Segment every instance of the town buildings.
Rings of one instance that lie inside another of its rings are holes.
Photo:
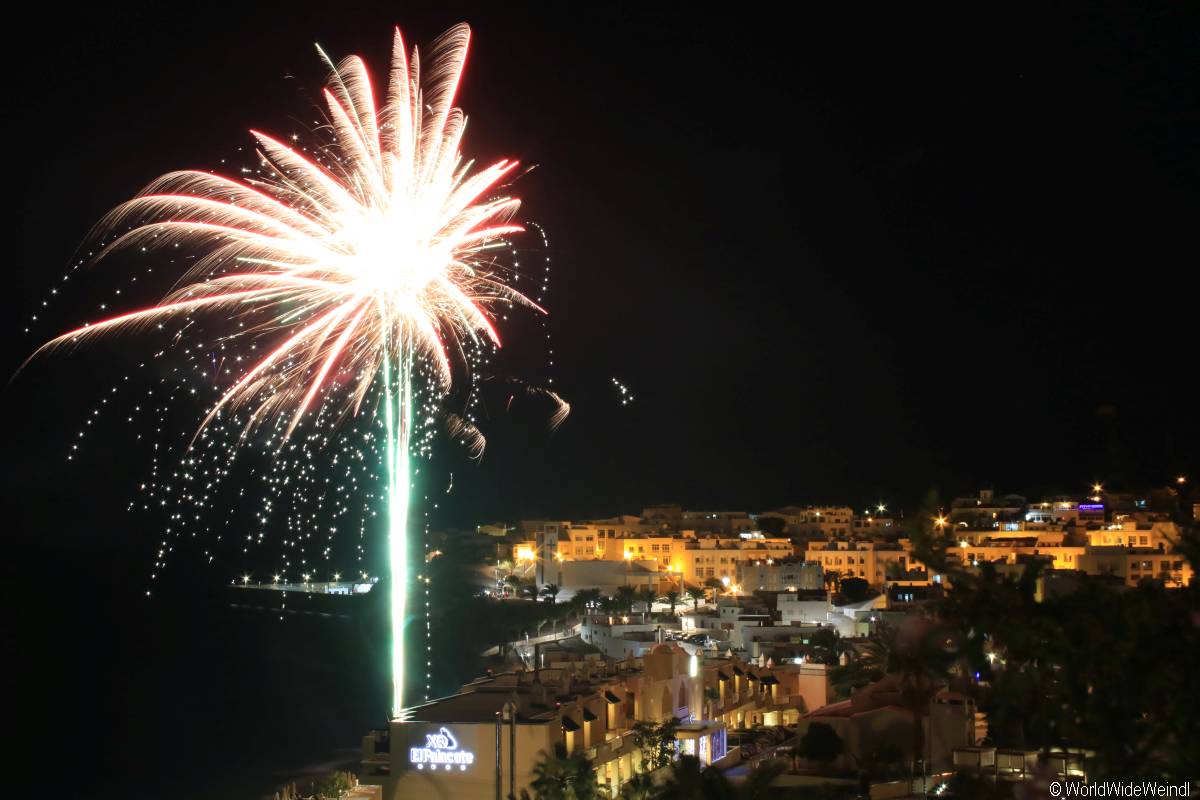
[[[823,585],[836,587],[843,578],[860,578],[881,591],[894,584],[918,586],[942,580],[915,557],[912,524],[884,515],[884,506],[857,515],[847,506],[788,506],[759,514],[737,511],[690,511],[676,505],[646,507],[641,513],[593,520],[523,520],[516,525],[518,540],[510,546],[515,563],[531,565],[538,584],[552,583],[566,589],[597,588],[607,592],[625,584],[658,591],[711,590],[734,595],[759,591],[806,591]],[[1131,585],[1148,578],[1183,587],[1191,581],[1193,567],[1176,551],[1180,530],[1158,494],[1107,494],[1095,486],[1092,494],[1075,497],[1055,496],[1032,502],[1017,494],[999,495],[989,489],[953,500],[949,512],[938,519],[937,535],[945,540],[948,558],[966,568],[1042,561],[1047,569],[1118,575]],[[480,526],[480,533],[492,536],[505,525]]]
[[[641,514],[582,520],[535,520],[480,526],[478,534],[507,543],[513,558],[537,584],[554,583],[566,591],[597,587],[607,595],[627,586],[680,594],[678,626],[650,615],[587,611],[580,616],[579,637],[592,654],[570,649],[536,654],[530,668],[479,678],[453,695],[413,708],[364,740],[364,781],[381,786],[385,799],[425,794],[470,798],[520,795],[545,753],[586,753],[605,792],[613,797],[645,764],[633,731],[637,723],[677,720],[676,752],[694,754],[704,763],[727,766],[739,759],[736,731],[763,725],[795,725],[799,735],[817,721],[832,727],[846,748],[833,767],[850,771],[884,753],[903,762],[919,761],[931,770],[953,770],[965,758],[983,759],[981,716],[968,696],[940,684],[919,705],[888,675],[833,703],[829,665],[853,659],[855,646],[830,648],[829,641],[862,640],[881,622],[900,625],[950,589],[959,570],[1018,575],[1032,562],[1041,567],[1034,599],[1074,590],[1086,580],[1122,587],[1150,580],[1168,587],[1188,586],[1194,569],[1178,549],[1181,523],[1149,499],[1134,495],[1108,495],[1097,487],[1088,496],[1035,499],[984,491],[958,500],[932,520],[911,520],[837,506],[793,506],[759,514],[735,511],[692,512],[677,506],[649,506]],[[953,568],[937,572],[916,555],[921,537],[930,537]]]
[[[363,738],[362,783],[382,786],[385,800],[423,796],[491,800],[497,796],[516,796],[532,782],[536,765],[547,753],[586,753],[605,792],[615,798],[621,785],[643,769],[643,755],[632,730],[635,723],[677,720],[677,751],[695,755],[706,765],[737,762],[726,743],[729,728],[795,723],[806,710],[826,705],[830,691],[823,668],[792,665],[769,666],[740,659],[691,653],[674,643],[661,643],[639,658],[615,660],[593,655],[556,660],[548,667],[488,676],[464,686],[460,692],[407,710],[403,718],[392,720],[387,730],[375,731]]]

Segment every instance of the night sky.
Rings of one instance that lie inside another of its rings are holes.
[[[947,496],[992,484],[1003,491],[1077,491],[1098,478],[1112,487],[1159,484],[1198,465],[1195,213],[1200,196],[1195,138],[1198,47],[1194,18],[1090,9],[989,14],[975,8],[882,17],[861,7],[847,17],[782,17],[745,5],[715,16],[557,3],[544,9],[324,2],[221,9],[218,4],[93,5],[81,11],[44,3],[6,41],[9,63],[6,188],[16,210],[9,227],[6,361],[10,375],[40,342],[85,320],[113,285],[103,274],[72,283],[27,335],[23,330],[97,218],[165,170],[245,164],[249,126],[288,135],[307,117],[324,75],[311,44],[385,64],[394,23],[421,44],[462,18],[476,31],[460,102],[471,118],[465,148],[481,160],[510,155],[535,168],[517,183],[525,218],[544,225],[552,245],[551,319],[555,385],[573,404],[573,414],[552,437],[539,420],[496,412],[483,424],[491,442],[481,465],[444,453],[434,473],[453,472],[455,489],[437,521],[453,526],[531,515],[608,515],[660,502],[757,510],[792,502],[913,503],[934,484]],[[74,610],[118,587],[140,591],[156,530],[131,529],[120,513],[145,465],[124,446],[125,429],[99,425],[86,458],[69,467],[62,456],[111,373],[150,346],[131,337],[34,364],[3,391],[15,539],[13,608],[43,607],[22,647],[51,713],[123,714],[119,699],[89,706],[69,691],[74,659],[91,660],[142,636],[129,626],[87,636],[77,652],[60,650],[76,625]],[[538,380],[546,379],[546,349],[532,326],[516,325],[499,367]],[[154,303],[168,286],[144,282],[121,303]],[[630,386],[637,400],[622,408],[613,377]]]
[[[494,420],[483,464],[451,463],[459,493],[450,525],[519,514],[613,514],[656,502],[757,509],[787,502],[911,500],[935,483],[951,494],[987,482],[1005,490],[1077,489],[1094,479],[1155,484],[1189,465],[1197,441],[1196,402],[1183,379],[1195,376],[1195,247],[1186,234],[1197,203],[1195,149],[1182,127],[1195,118],[1196,50],[1178,17],[1105,11],[877,18],[670,15],[575,6],[538,12],[418,6],[333,10],[326,4],[286,12],[103,8],[53,21],[37,38],[17,37],[10,131],[20,139],[7,177],[20,214],[9,270],[20,290],[7,296],[16,333],[98,216],[168,168],[236,163],[251,125],[284,133],[295,130],[324,74],[310,43],[384,63],[394,21],[421,43],[462,17],[476,32],[461,101],[471,117],[466,148],[481,158],[510,155],[537,167],[517,183],[525,218],[545,225],[552,244],[551,328],[556,355],[556,383],[575,411],[557,435]],[[90,398],[17,380],[5,400],[38,408],[36,446],[51,446],[60,420],[69,432]],[[33,335],[12,335],[11,367],[40,340],[90,315],[77,296],[53,308]],[[545,348],[517,331],[508,365],[536,373]],[[611,377],[630,385],[637,402],[621,408]],[[61,366],[86,371],[85,354]],[[50,460],[54,480],[73,479]]]

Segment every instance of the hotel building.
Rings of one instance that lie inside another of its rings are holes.
[[[497,797],[517,796],[532,782],[536,765],[548,754],[587,754],[599,782],[610,797],[642,767],[642,755],[632,733],[634,723],[677,720],[677,751],[695,755],[705,764],[728,765],[739,758],[726,747],[727,727],[795,722],[803,711],[825,705],[829,688],[824,672],[792,665],[766,667],[736,659],[690,655],[676,644],[659,644],[643,657],[616,662],[593,655],[554,663],[548,668],[488,676],[463,687],[459,693],[409,709],[385,731],[375,731],[363,738],[362,783],[382,785],[385,800],[414,797],[492,800]]]

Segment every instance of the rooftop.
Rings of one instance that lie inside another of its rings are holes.
[[[401,717],[404,721],[442,723],[479,723],[494,722],[497,714],[510,699],[512,693],[528,693],[528,687],[506,687],[512,690],[507,692],[489,691],[471,691],[433,700],[427,703],[404,710]],[[518,722],[528,724],[546,724],[555,719],[555,715],[548,710],[534,715],[518,715]]]

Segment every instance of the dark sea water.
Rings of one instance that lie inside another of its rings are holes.
[[[294,777],[326,771],[357,760],[360,737],[370,728],[383,726],[388,702],[386,655],[377,615],[362,603],[346,616],[283,614],[229,608],[229,593],[207,569],[174,576],[149,599],[145,597],[145,551],[141,546],[84,544],[72,536],[69,547],[57,545],[52,537],[17,536],[10,539],[6,649],[19,667],[8,682],[15,710],[8,727],[24,752],[16,762],[55,797],[259,798]]]

